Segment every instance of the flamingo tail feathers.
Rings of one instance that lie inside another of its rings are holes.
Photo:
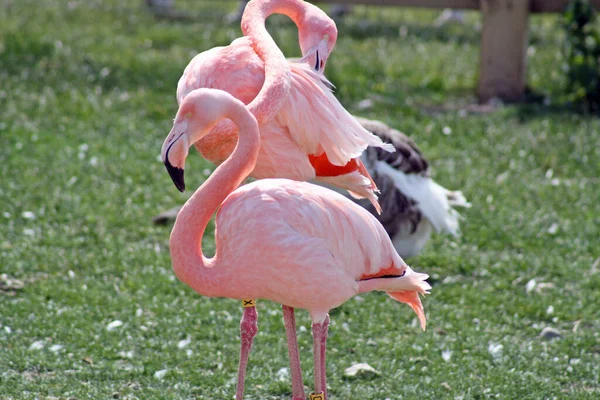
[[[359,293],[364,293],[373,290],[385,291],[390,297],[400,302],[408,304],[414,310],[418,317],[420,322],[421,327],[424,331],[426,327],[426,318],[423,306],[419,297],[419,293],[423,295],[428,294],[431,287],[426,280],[430,277],[426,274],[415,272],[407,266],[404,275],[393,277],[386,276],[376,277],[366,276],[367,279],[361,280],[357,282],[359,286]],[[379,272],[387,274],[389,270],[384,270],[387,272]]]
[[[426,328],[426,318],[423,306],[418,293],[413,291],[403,291],[401,292],[388,292],[387,294],[392,298],[400,302],[408,304],[415,312],[417,315],[423,332]]]

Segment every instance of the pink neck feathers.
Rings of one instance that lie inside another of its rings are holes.
[[[202,254],[202,239],[206,228],[211,218],[228,195],[235,190],[250,173],[255,166],[260,146],[260,140],[257,123],[255,119],[241,102],[230,97],[224,106],[226,110],[223,118],[230,118],[240,131],[238,144],[229,158],[217,168],[199,189],[188,200],[179,213],[170,238],[170,248],[174,271],[178,278],[198,292],[209,296],[216,287],[213,283],[219,280],[219,268],[214,268],[219,254],[209,260]]]

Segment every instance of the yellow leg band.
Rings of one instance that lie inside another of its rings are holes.
[[[313,393],[309,395],[310,400],[323,400],[325,399],[323,391],[319,393]]]
[[[256,300],[254,299],[250,299],[248,300],[242,300],[242,304],[244,308],[256,307]]]

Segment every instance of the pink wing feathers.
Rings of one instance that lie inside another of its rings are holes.
[[[359,157],[368,146],[380,147],[391,152],[395,151],[392,145],[384,143],[380,138],[363,128],[356,120],[339,102],[330,89],[331,85],[325,78],[314,71],[306,63],[290,63],[292,71],[292,90],[288,100],[282,108],[276,118],[283,125],[288,126],[291,134],[296,143],[308,154],[318,156],[325,152],[330,163],[337,166],[345,166],[351,159]]]

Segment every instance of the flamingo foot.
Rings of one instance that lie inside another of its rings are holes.
[[[258,330],[257,322],[258,314],[255,305],[255,300],[243,300],[244,312],[240,324],[241,345],[236,396],[236,400],[243,400],[245,377],[248,360],[254,338]]]
[[[283,305],[283,313],[290,361],[290,368],[292,383],[293,400],[305,400],[305,396],[301,368],[296,332],[296,324],[294,310],[294,308]]]

